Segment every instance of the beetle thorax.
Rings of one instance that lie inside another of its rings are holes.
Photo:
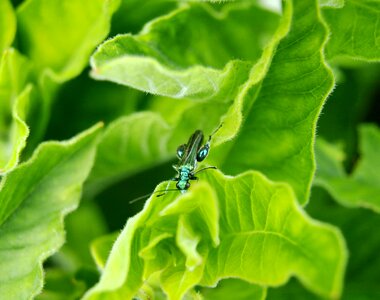
[[[183,166],[178,169],[179,177],[181,181],[188,181],[190,179],[192,170],[193,168],[190,166],[184,165],[186,166]]]

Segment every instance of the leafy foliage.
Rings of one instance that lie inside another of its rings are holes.
[[[6,49],[3,53],[0,63],[0,96],[2,100],[1,105],[0,127],[1,133],[1,137],[0,144],[1,148],[0,153],[0,174],[4,174],[16,166],[21,152],[25,146],[29,131],[28,127],[25,122],[29,107],[31,106],[31,95],[33,88],[32,84],[27,84],[30,70],[30,65],[27,59],[21,55],[14,49]]]
[[[331,37],[326,52],[329,59],[350,58],[373,61],[379,61],[379,51],[377,51],[379,40],[379,30],[378,19],[380,15],[380,3],[377,1],[366,0],[362,1],[352,0],[345,0],[344,6],[337,9],[326,8],[323,13],[328,23],[331,30]]]
[[[119,4],[117,0],[106,1],[102,0],[90,1],[79,1],[67,0],[63,2],[59,1],[50,1],[46,3],[39,0],[32,0],[24,3],[20,6],[17,12],[18,24],[18,31],[20,47],[34,62],[37,70],[43,70],[47,68],[52,71],[57,79],[63,81],[78,75],[87,63],[88,57],[96,46],[106,35],[109,29],[110,17]],[[77,13],[83,11],[87,12],[84,19],[80,13]]]
[[[16,29],[16,19],[14,11],[10,1],[6,0],[5,0],[0,3],[0,52],[1,52],[12,44],[15,35]]]
[[[313,153],[313,144],[316,120],[326,97],[332,88],[333,80],[331,72],[324,62],[321,51],[326,38],[326,31],[319,18],[317,9],[310,2],[294,3],[292,24],[288,34],[279,44],[264,79],[249,88],[243,116],[247,125],[243,127],[229,152],[226,168],[229,172],[238,173],[248,168],[259,169],[271,179],[288,182],[293,187],[301,204],[305,204],[309,196],[310,187],[315,168]]]
[[[315,182],[315,184],[325,187],[331,193],[334,198],[344,205],[353,206],[361,206],[370,208],[378,212],[380,211],[380,178],[377,173],[380,167],[380,157],[378,152],[380,145],[380,129],[372,125],[364,125],[360,127],[360,142],[361,158],[357,163],[355,169],[351,175],[347,176],[342,163],[344,155],[340,149],[333,146],[322,140],[318,141],[316,150],[319,160],[319,168]]]
[[[9,299],[256,299],[374,299],[379,297],[376,279],[380,276],[379,239],[373,228],[378,228],[380,181],[380,140],[378,104],[373,101],[380,76],[378,61],[379,2],[370,0],[236,1],[38,0],[16,1],[2,0],[0,7],[0,296]],[[224,125],[211,138],[211,154],[197,169],[213,165],[220,169],[201,172],[186,193],[179,194],[170,178],[170,167],[178,147],[197,129],[202,129],[206,139],[220,124]],[[162,192],[151,195],[142,209],[141,202],[130,205],[128,201],[154,190]],[[359,160],[356,153],[356,128],[359,132]],[[106,122],[106,128],[95,124],[100,121]]]
[[[155,271],[160,271],[160,281],[169,299],[179,299],[195,284],[213,286],[220,278],[238,277],[254,283],[269,285],[280,285],[293,273],[313,290],[324,295],[335,296],[339,294],[342,280],[341,276],[345,261],[344,248],[340,235],[336,230],[325,225],[315,224],[302,213],[296,204],[296,200],[290,189],[285,185],[271,183],[259,173],[248,173],[232,179],[217,173],[206,177],[214,189],[204,184],[195,185],[192,191],[173,200],[173,195],[162,200],[154,196],[147,203],[144,210],[129,221],[113,247],[101,280],[84,299],[95,299],[116,297],[132,297],[143,283],[150,280],[150,275]],[[255,192],[250,191],[249,186],[255,186]],[[273,272],[273,256],[276,260]],[[243,212],[250,212],[249,216]],[[321,253],[322,248],[327,251]]]
[[[29,298],[37,294],[42,289],[42,260],[56,251],[64,241],[63,226],[63,216],[77,207],[80,196],[81,187],[91,168],[94,159],[95,149],[94,139],[99,128],[94,128],[69,141],[61,143],[53,142],[44,143],[37,149],[35,154],[27,163],[21,164],[12,172],[2,179],[0,198],[0,228],[1,268],[0,291],[2,296],[9,299],[16,299]],[[21,179],[23,184],[19,184]]]

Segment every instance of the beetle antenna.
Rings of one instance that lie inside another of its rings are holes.
[[[156,196],[159,197],[164,196],[167,192],[174,191],[180,191],[177,189],[170,189],[163,191],[163,193]]]
[[[195,172],[194,175],[202,171],[209,169],[217,169],[217,167],[213,166],[207,166],[209,167],[205,167]]]
[[[211,134],[210,136],[209,134],[209,139],[208,140],[210,141],[212,137],[216,132],[217,134],[217,130],[218,132],[219,130],[223,125],[223,123],[221,123]]]

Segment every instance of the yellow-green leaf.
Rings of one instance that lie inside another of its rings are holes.
[[[32,95],[33,88],[33,84],[28,84],[28,80],[30,71],[30,62],[14,49],[8,49],[3,52],[0,63],[0,175],[7,173],[17,165],[22,151],[26,144],[26,140],[29,134],[29,129],[26,122]]]
[[[0,54],[1,54],[3,50],[10,46],[13,42],[16,31],[16,17],[11,3],[10,0],[3,0],[1,1],[0,2]]]
[[[47,69],[51,70],[56,80],[61,81],[67,80],[78,75],[88,63],[88,58],[97,45],[105,38],[108,33],[110,25],[110,18],[119,5],[119,0],[54,0],[50,1],[33,0],[24,2],[17,8],[18,32],[20,50],[35,62],[35,67],[40,71]]]
[[[287,184],[273,183],[258,172],[248,172],[236,177],[227,177],[216,171],[204,177],[202,183],[196,184],[185,194],[179,197],[173,192],[163,197],[152,196],[145,205],[144,210],[129,220],[113,246],[99,283],[87,293],[84,299],[130,299],[151,281],[153,286],[157,282],[154,274],[158,274],[161,287],[169,299],[180,299],[195,286],[214,286],[220,279],[233,277],[264,286],[278,286],[283,284],[294,274],[308,289],[322,296],[336,298],[341,294],[346,258],[346,252],[344,242],[340,233],[336,228],[313,220],[304,213],[298,204],[294,194]],[[166,184],[162,184],[156,189],[161,190]]]

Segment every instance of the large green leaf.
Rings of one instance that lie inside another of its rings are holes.
[[[243,17],[254,15],[263,20],[271,18],[276,21],[278,16],[253,6],[248,14],[243,14],[247,9],[247,4],[235,3],[223,10],[222,16],[215,20],[214,14],[210,14],[210,7],[204,5],[186,6],[169,15],[155,20],[139,36],[123,35],[108,41],[101,46],[92,58],[93,73],[95,78],[109,80],[128,85],[149,92],[174,97],[217,98],[219,103],[214,105],[214,110],[218,109],[222,99],[235,100],[224,119],[225,125],[220,133],[223,138],[218,142],[235,137],[244,117],[246,122],[237,140],[233,141],[228,147],[224,146],[213,160],[227,172],[236,174],[244,170],[252,168],[261,170],[272,179],[290,182],[295,190],[300,202],[305,203],[308,198],[311,181],[314,173],[313,143],[315,123],[324,100],[334,84],[332,74],[323,61],[322,50],[326,37],[326,31],[319,18],[317,6],[314,2],[296,3],[291,31],[275,52],[279,41],[287,34],[291,20],[291,3],[286,4],[280,24],[272,21],[277,27],[268,27],[272,37],[259,47],[254,39],[253,47],[247,47],[243,34],[250,38],[258,36],[256,30],[260,30],[256,23],[250,25],[252,32],[245,30],[234,44],[239,45],[239,51],[231,48],[224,38],[231,30],[237,30],[236,19],[241,26]],[[191,31],[197,28],[183,29],[185,21],[198,18],[204,20],[198,24],[205,32],[216,31],[217,42],[200,37]],[[225,30],[216,30],[215,22],[226,24]],[[247,60],[247,64],[231,60],[231,56]],[[201,44],[189,53],[187,49],[189,44]],[[179,49],[171,47],[173,39],[179,45]],[[246,70],[248,66],[253,66],[248,79]],[[203,43],[192,43],[194,36]],[[245,52],[252,48],[256,50],[249,55]],[[220,50],[220,44],[225,45],[224,50]],[[218,49],[212,48],[215,44],[219,45]],[[202,115],[193,115],[193,120],[198,117]],[[227,107],[221,115],[227,112]],[[228,88],[229,95],[225,96]]]
[[[316,122],[323,104],[333,85],[333,77],[331,72],[324,62],[322,52],[327,36],[326,30],[320,19],[316,1],[295,1],[290,31],[279,44],[270,64],[269,69],[262,80],[258,81],[253,78],[251,85],[246,88],[243,95],[243,104],[238,103],[234,105],[243,106],[242,112],[245,120],[238,137],[229,144],[230,150],[224,154],[223,170],[229,173],[237,174],[247,169],[256,169],[261,171],[273,180],[284,181],[290,183],[294,190],[300,203],[305,204],[308,199],[312,179],[314,175],[315,167],[313,150]],[[226,147],[220,151],[225,152]],[[235,114],[230,115],[233,119]]]
[[[66,142],[47,142],[41,145],[30,160],[20,165],[2,179],[0,187],[0,267],[2,271],[0,275],[0,295],[5,299],[30,299],[41,291],[43,280],[42,262],[62,245],[64,241],[63,219],[65,215],[77,207],[81,192],[82,185],[92,167],[95,151],[95,143],[99,127],[97,126]]]
[[[98,192],[113,183],[123,178],[156,166],[174,158],[176,148],[181,144],[186,143],[189,136],[194,132],[194,128],[203,128],[206,136],[212,132],[219,123],[220,116],[228,110],[228,104],[222,104],[216,105],[212,103],[195,103],[184,101],[177,103],[175,99],[163,99],[157,98],[150,102],[153,110],[158,112],[139,112],[116,120],[109,125],[100,141],[95,163],[86,187],[90,194]],[[213,141],[221,140],[218,132]],[[118,149],[110,153],[109,148]],[[222,127],[228,130],[227,123]],[[176,113],[171,112],[175,109]],[[165,116],[166,120],[161,116]]]
[[[38,91],[38,104],[33,113],[33,117],[28,123],[31,129],[31,134],[26,152],[28,157],[43,137],[50,117],[51,106],[61,83],[79,75],[88,63],[88,59],[95,48],[108,34],[112,15],[119,5],[119,0],[78,0],[66,0],[62,1],[56,0],[50,1],[32,0],[26,1],[19,5],[17,11],[18,29],[17,33],[18,37],[17,41],[21,52],[28,56],[33,63]]]
[[[31,93],[33,88],[32,84],[27,84],[30,71],[30,65],[29,61],[14,49],[8,49],[3,52],[0,63],[0,175],[9,171],[17,165],[21,152],[25,146],[29,131],[25,121],[29,110]]]
[[[0,3],[0,54],[1,54],[3,50],[11,45],[13,41],[16,31],[16,18],[12,5],[9,0],[2,0]]]
[[[210,70],[222,81],[216,97],[214,89],[210,91],[207,86],[209,81],[192,86],[197,90],[201,89],[205,97],[215,97],[215,101],[195,102],[187,100],[177,101],[173,99],[158,97],[151,99],[145,107],[161,115],[156,115],[152,113],[126,117],[113,123],[101,143],[101,149],[98,153],[95,167],[88,186],[100,188],[120,178],[174,157],[176,147],[185,142],[187,137],[197,128],[202,129],[207,136],[220,124],[220,119],[229,109],[231,102],[238,94],[242,84],[247,80],[252,62],[232,61],[228,64],[228,55],[255,60],[266,44],[270,44],[265,55],[270,56],[274,42],[268,42],[268,36],[261,38],[261,35],[270,34],[278,23],[278,15],[246,3],[227,6],[217,15],[215,9],[205,5],[186,6],[167,16],[156,19],[138,36],[119,36],[104,43],[92,58],[93,63],[102,65],[114,72],[116,77],[110,76],[109,80],[118,81],[117,76],[124,80],[131,77],[135,81],[134,72],[141,71],[142,67],[132,68],[123,58],[154,61],[154,65],[172,72],[173,80],[177,83],[169,88],[175,88],[184,73],[197,79],[196,72],[201,72],[203,77],[207,77]],[[172,63],[162,59],[161,55],[138,57],[131,54],[128,47],[123,49],[121,45],[133,43],[145,49],[145,42],[150,48],[159,43],[171,58]],[[250,48],[240,39],[234,41],[240,45],[232,48],[231,41],[227,38],[230,31],[241,29],[241,19],[246,19],[251,25],[251,29],[245,29],[241,34],[255,40]],[[215,145],[236,135],[239,122],[230,118],[225,120],[222,128],[214,139]],[[206,36],[198,36],[197,33],[201,27],[205,30],[215,30],[215,27],[225,23],[223,30],[216,31],[215,39],[225,45],[224,49],[211,49],[217,45]],[[166,124],[162,120],[158,128],[167,128],[163,130],[149,130],[150,143],[146,144],[140,137],[138,127],[142,126],[142,131],[147,133],[151,124],[164,117]],[[126,146],[138,149],[143,157],[137,160],[130,155],[110,155],[108,148],[117,146],[121,153],[132,153]],[[196,28],[188,28],[184,33],[185,20],[201,19]],[[182,70],[179,71],[173,67],[183,51],[189,54],[184,57]],[[201,41],[194,51],[198,54],[193,57],[187,49],[187,44],[195,43]],[[170,46],[166,39],[169,33],[173,39],[178,39],[178,49]],[[118,72],[118,68],[131,67],[133,73],[123,74]],[[207,65],[224,66],[225,72],[220,69],[210,69]],[[147,146],[154,148],[167,149],[166,151],[148,151]],[[143,75],[155,80],[149,71]],[[130,139],[134,144],[122,142]],[[259,21],[271,23],[258,25]],[[186,45],[180,42],[187,38]],[[274,40],[278,39],[281,34],[277,34]],[[248,54],[253,47],[254,53]],[[137,130],[128,130],[132,126]],[[259,69],[264,64],[259,62]],[[193,92],[183,96],[191,96]],[[214,51],[220,54],[215,56]],[[195,64],[198,58],[199,63]]]
[[[278,24],[278,15],[262,9],[248,3],[239,3],[228,6],[219,12],[209,5],[186,5],[166,16],[157,19],[147,25],[139,35],[120,35],[108,41],[101,45],[91,59],[92,73],[93,77],[97,79],[108,80],[133,87],[150,93],[179,98],[189,97],[197,99],[214,97],[218,97],[219,101],[230,101],[231,92],[239,86],[246,77],[238,74],[247,74],[247,68],[251,63],[245,63],[239,60],[231,60],[231,57],[252,61],[257,61]],[[237,30],[240,35],[233,35]],[[249,46],[244,42],[250,40]]]
[[[21,50],[29,56],[34,62],[36,68],[40,71],[47,69],[51,70],[55,74],[54,78],[59,81],[64,81],[78,75],[88,63],[88,58],[97,45],[105,38],[109,31],[110,23],[110,19],[113,13],[119,5],[119,0],[66,0],[62,1],[58,0],[47,1],[35,0],[25,2],[19,6],[17,11],[19,44]]]
[[[377,230],[372,229],[380,227],[380,219],[379,215],[369,210],[360,208],[354,209],[348,209],[333,200],[329,194],[322,187],[313,187],[310,203],[307,207],[307,212],[313,217],[336,226],[340,228],[346,240],[349,256],[342,299],[347,300],[367,300],[378,299],[380,295],[380,291],[378,286],[380,275],[380,257],[378,254],[380,250],[380,236]],[[320,298],[314,296],[303,289],[301,285],[293,280],[284,286],[274,289],[269,289],[267,300],[288,300],[301,299],[320,300]]]
[[[101,138],[99,144],[94,167],[89,178],[88,187],[93,192],[99,191],[109,184],[123,177],[152,166],[154,164],[161,163],[171,157],[174,153],[169,152],[167,146],[171,131],[168,125],[159,115],[149,112],[141,112],[129,116],[123,117],[110,124]],[[114,149],[114,151],[109,151],[109,149]]]
[[[206,176],[210,185],[205,182],[194,184],[190,191],[178,198],[174,192],[161,198],[154,196],[147,202],[142,212],[130,219],[113,246],[99,283],[86,294],[85,299],[131,299],[139,290],[144,283],[156,282],[154,274],[158,271],[161,287],[170,299],[181,299],[194,285],[213,286],[222,278],[236,277],[265,286],[277,286],[283,284],[294,274],[306,287],[319,294],[331,297],[338,297],[341,291],[346,258],[344,242],[338,230],[332,227],[312,220],[301,210],[291,189],[285,184],[273,183],[257,172],[249,172],[234,178],[225,176],[218,172],[210,173]],[[165,188],[164,183],[156,189]]]
[[[375,0],[345,0],[344,6],[338,9],[326,8],[323,11],[323,15],[327,22],[330,29],[331,35],[327,47],[326,55],[330,59],[338,59],[345,58],[368,61],[379,61],[380,57],[379,45],[380,41],[380,28],[378,20],[380,17],[380,2]]]
[[[361,158],[357,164],[352,174],[347,175],[343,167],[344,153],[338,148],[321,139],[316,143],[316,148],[318,167],[318,171],[315,180],[315,185],[322,186],[340,203],[347,206],[357,206],[366,207],[380,213],[380,174],[379,176],[380,160],[379,152],[380,146],[380,129],[374,125],[362,125],[359,130]]]

